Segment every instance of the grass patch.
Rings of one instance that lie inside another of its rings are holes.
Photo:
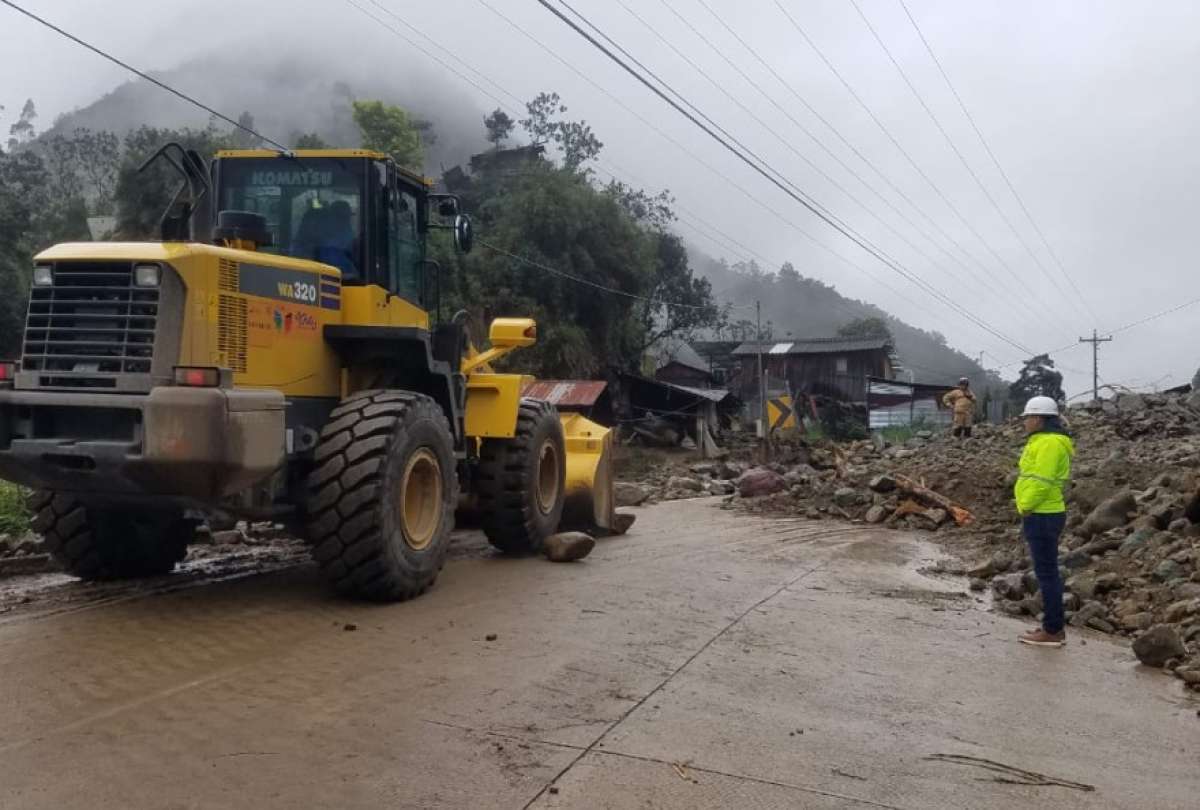
[[[12,483],[0,481],[0,532],[18,537],[30,530],[31,517],[26,504],[27,491]]]

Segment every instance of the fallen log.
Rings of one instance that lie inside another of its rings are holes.
[[[931,507],[943,509],[951,515],[958,526],[965,526],[973,522],[974,518],[970,511],[954,503],[949,499],[908,477],[898,474],[893,476],[896,482],[898,492],[909,500]]]

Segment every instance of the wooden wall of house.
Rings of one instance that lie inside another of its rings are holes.
[[[843,401],[866,402],[867,376],[887,377],[890,369],[886,354],[881,352],[855,352],[844,354],[814,355],[794,355],[766,358],[772,376],[787,380],[788,385],[793,393],[835,397]],[[839,361],[844,360],[844,367]]]
[[[672,362],[654,372],[654,378],[662,381],[691,387],[702,388],[711,387],[712,378],[708,373],[677,362]]]

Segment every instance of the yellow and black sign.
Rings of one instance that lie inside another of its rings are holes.
[[[797,425],[794,404],[791,396],[783,395],[768,399],[767,406],[768,422],[771,430],[788,429],[795,429]]]

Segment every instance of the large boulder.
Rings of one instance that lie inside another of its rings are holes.
[[[1125,490],[1110,497],[1099,504],[1088,516],[1080,527],[1078,533],[1088,538],[1125,525],[1130,521],[1132,514],[1136,512],[1137,508],[1135,497],[1131,491]]]
[[[1175,628],[1169,625],[1159,624],[1151,627],[1137,638],[1133,643],[1133,651],[1141,663],[1155,667],[1162,667],[1168,660],[1184,655],[1186,651],[1183,642]]]
[[[878,524],[885,521],[889,514],[889,510],[882,505],[874,505],[865,513],[864,520],[869,524]]]
[[[836,490],[833,496],[834,503],[839,506],[845,508],[855,505],[858,498],[858,492],[854,488],[848,487],[843,487]]]
[[[762,467],[757,467],[749,470],[739,476],[735,483],[739,493],[743,498],[756,497],[773,494],[787,489],[787,484],[783,477],[772,470]]]
[[[1015,601],[1023,598],[1026,594],[1024,579],[1022,573],[1013,573],[996,576],[992,581],[992,588],[995,594],[1001,598]]]
[[[882,474],[871,479],[867,486],[874,492],[881,493],[888,493],[894,491],[898,485],[895,478],[887,474]]]
[[[671,476],[666,483],[667,489],[689,492],[700,492],[703,488],[703,484],[699,479],[685,476]]]

